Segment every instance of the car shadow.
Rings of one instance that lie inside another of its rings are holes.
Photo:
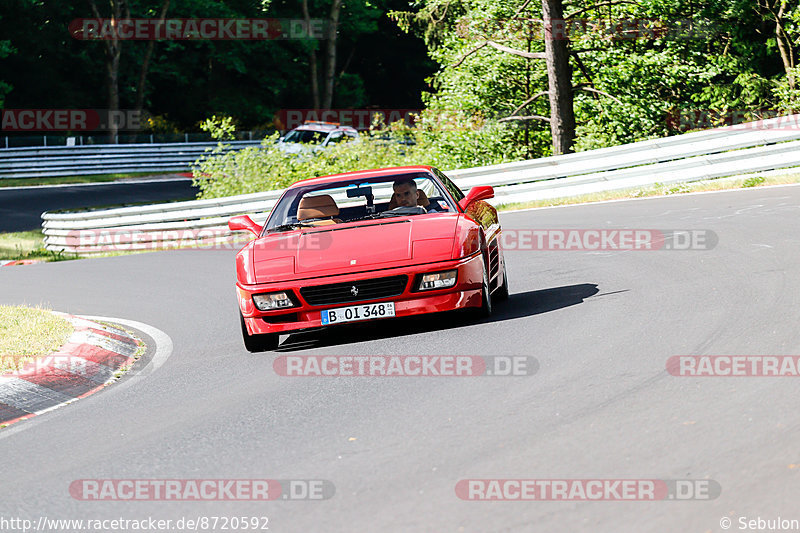
[[[280,352],[289,352],[306,349],[340,345],[389,338],[394,338],[432,331],[440,331],[474,324],[495,322],[536,315],[579,304],[600,292],[597,285],[587,283],[512,294],[506,302],[496,302],[491,317],[483,319],[476,319],[463,312],[450,312],[399,318],[387,321],[348,324],[290,335],[275,351]]]

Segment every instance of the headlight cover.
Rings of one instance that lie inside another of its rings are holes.
[[[270,293],[253,295],[253,300],[256,307],[262,311],[267,311],[290,308],[297,306],[289,293],[283,291]]]
[[[418,288],[419,291],[434,290],[453,287],[456,283],[457,279],[457,269],[445,271],[425,274],[421,276]]]

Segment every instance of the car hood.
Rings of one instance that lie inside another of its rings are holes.
[[[389,268],[452,259],[453,241],[458,218],[458,214],[429,214],[410,217],[396,218],[351,224],[340,224],[269,235],[253,241],[253,269],[257,283],[266,283],[290,279],[350,273],[381,268]]]

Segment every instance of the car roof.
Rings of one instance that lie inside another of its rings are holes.
[[[344,131],[358,131],[350,126],[344,126],[335,123],[317,122],[310,122],[294,128],[292,131],[323,131],[327,133],[333,131],[339,130]]]
[[[433,167],[426,165],[413,165],[415,166],[393,167],[356,171],[320,177],[308,178],[294,183],[289,188],[301,187],[320,184],[333,183],[346,179],[365,179],[396,174],[408,174],[422,172],[426,172],[434,176],[433,172]]]

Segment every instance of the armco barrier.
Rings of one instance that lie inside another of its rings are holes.
[[[0,179],[17,178],[50,177],[145,172],[185,172],[190,170],[196,161],[209,150],[217,146],[217,142],[200,142],[192,143],[109,145],[100,145],[65,147],[47,147],[0,149]],[[227,143],[227,150],[236,150],[251,146],[258,146],[261,141],[233,141]]]
[[[646,141],[597,150],[520,162],[446,172],[465,191],[476,185],[491,185],[495,187],[495,205],[582,194],[607,190],[646,186],[658,183],[668,184],[800,166],[800,129],[779,127],[788,120],[782,118]],[[216,239],[228,237],[226,223],[229,217],[239,214],[250,214],[262,222],[283,191],[270,191],[232,197],[74,213],[46,213],[42,214],[46,248],[55,251],[62,250],[87,254],[94,253],[91,243],[78,247],[68,237],[78,231],[110,228],[150,235],[156,240],[162,236],[174,242],[176,233],[185,235],[180,241],[193,242],[192,230],[212,230]]]

